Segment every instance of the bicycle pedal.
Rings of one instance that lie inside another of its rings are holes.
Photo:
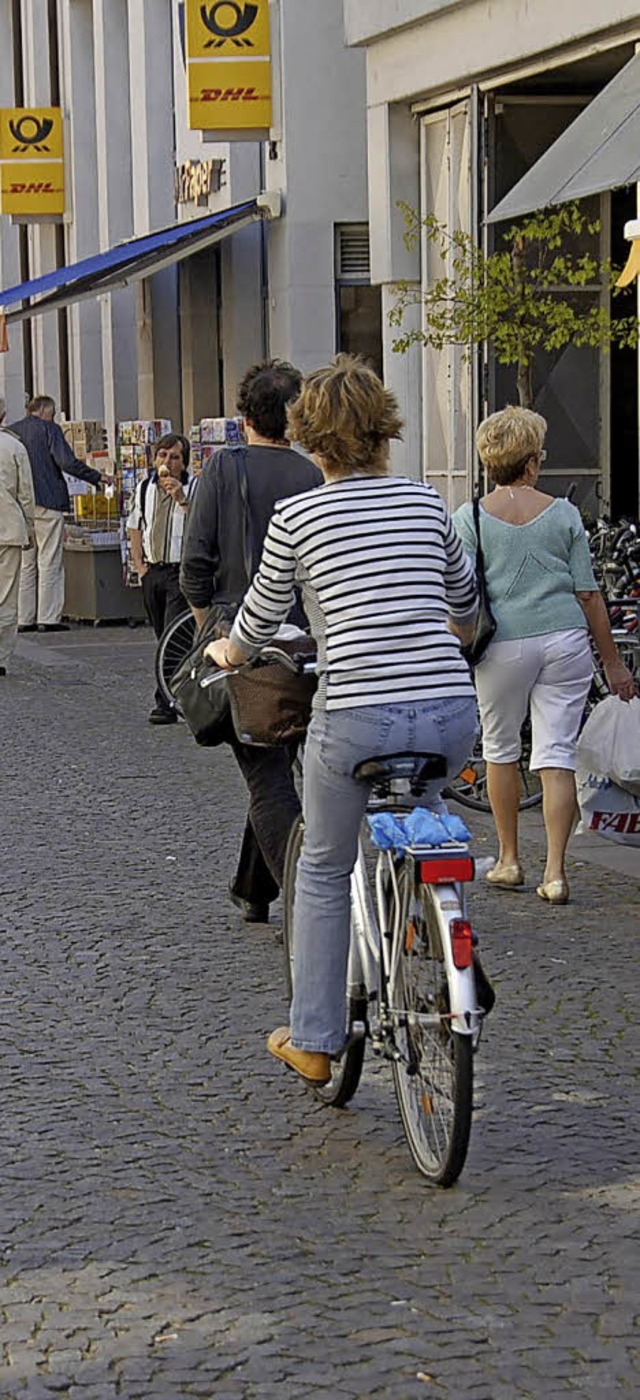
[[[367,1031],[366,1023],[362,1021],[354,1021],[351,1026],[349,1037],[338,1054],[332,1056],[333,1061],[339,1063],[352,1047],[365,1038]]]

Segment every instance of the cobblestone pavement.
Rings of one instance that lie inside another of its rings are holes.
[[[240,782],[226,753],[198,751],[185,730],[148,727],[153,647],[145,629],[83,629],[54,637],[21,639],[11,674],[2,685],[1,995],[0,1268],[0,1394],[8,1400],[214,1397],[218,1400],[418,1400],[429,1395],[472,1400],[640,1394],[638,1328],[638,1005],[638,883],[586,865],[573,869],[574,900],[565,910],[544,909],[531,893],[539,868],[539,825],[531,823],[526,894],[478,891],[472,906],[500,998],[480,1049],[473,1140],[463,1179],[450,1193],[431,1188],[415,1173],[401,1134],[387,1066],[368,1070],[353,1107],[341,1114],[324,1108],[265,1053],[264,1035],[286,1017],[281,958],[273,929],[244,927],[224,896],[244,812]],[[477,822],[480,853],[491,849],[488,822]]]

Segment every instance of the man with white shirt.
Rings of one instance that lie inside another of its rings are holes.
[[[198,479],[188,473],[190,446],[188,439],[179,434],[170,433],[163,436],[156,444],[152,472],[138,484],[132,509],[127,520],[127,526],[133,566],[141,580],[145,609],[158,639],[166,628],[188,605],[180,589],[179,572],[185,522]],[[155,703],[149,715],[149,722],[159,726],[177,722],[176,710],[169,707],[159,687],[155,695]]]
[[[18,600],[22,551],[29,548],[33,541],[35,501],[31,468],[27,451],[17,436],[4,426],[5,410],[4,400],[0,398],[0,676],[6,676],[6,665],[15,644],[18,620]]]

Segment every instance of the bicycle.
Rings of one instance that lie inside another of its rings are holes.
[[[487,781],[486,764],[482,752],[482,732],[478,736],[472,753],[459,774],[445,788],[443,794],[446,798],[452,798],[468,809],[489,813],[491,809],[487,793]],[[518,807],[521,812],[537,806],[542,802],[542,788],[539,773],[529,769],[532,743],[531,722],[528,715],[520,731],[521,752],[518,764],[520,791]]]
[[[477,941],[466,913],[465,884],[474,878],[474,862],[465,844],[450,842],[437,848],[408,845],[401,855],[379,849],[375,858],[374,897],[368,872],[367,837],[363,827],[351,883],[352,922],[346,995],[346,1043],[343,1053],[332,1062],[332,1078],[327,1085],[312,1090],[323,1103],[342,1109],[355,1094],[361,1077],[367,1039],[375,1055],[391,1062],[396,1095],[407,1143],[418,1170],[432,1183],[448,1188],[458,1179],[467,1155],[473,1107],[473,1066],[485,1012],[479,1007],[475,976],[487,984],[474,949]],[[420,753],[383,756],[356,765],[353,776],[372,785],[367,812],[407,812],[418,805],[427,782],[446,777],[446,762],[440,754]],[[291,997],[294,976],[293,913],[296,873],[304,834],[301,818],[292,829],[286,857],[283,887],[283,934],[287,987]]]
[[[157,684],[167,705],[179,713],[181,708],[177,704],[170,688],[170,681],[182,662],[193,648],[197,632],[197,624],[192,612],[187,610],[176,617],[168,626],[161,637],[156,651],[155,670]]]

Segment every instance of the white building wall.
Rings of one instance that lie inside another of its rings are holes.
[[[278,143],[278,159],[267,161],[267,187],[283,191],[285,199],[284,219],[269,225],[269,301],[271,352],[291,359],[306,372],[327,360],[335,350],[334,226],[339,222],[366,222],[368,216],[366,172],[365,71],[363,55],[344,47],[342,0],[280,0],[280,55],[283,140]]]
[[[0,395],[5,399],[7,411],[7,422],[15,421],[22,416],[24,404],[24,388],[22,338],[22,326],[16,326],[9,331],[9,351],[0,355]],[[19,248],[17,233],[7,218],[0,218],[0,286],[7,287],[19,284],[21,280]],[[11,10],[11,0],[0,0],[0,34],[7,37],[7,42],[0,43],[0,90],[7,105],[14,105],[14,85],[12,45],[9,41],[12,29]]]
[[[21,0],[24,106],[50,105],[51,96],[47,7],[32,0]],[[33,318],[32,332],[34,375],[34,393],[49,393],[58,400],[60,388],[57,323],[54,315]],[[56,267],[55,228],[49,224],[29,224],[28,229],[29,265],[29,277],[38,277]]]
[[[133,228],[133,192],[127,16],[127,0],[93,0],[97,178],[99,249],[105,250],[130,236]],[[136,301],[134,288],[125,288],[99,298],[101,324],[104,413],[111,449],[115,447],[115,427],[118,419],[135,418],[137,410]]]
[[[129,0],[129,69],[131,114],[134,235],[165,227],[175,222],[172,16],[173,0]],[[138,376],[138,404],[141,417],[165,416],[178,423],[180,416],[179,338],[177,306],[177,269],[170,267],[137,284]]]
[[[346,43],[369,45],[368,79],[369,101],[398,100],[423,92],[436,91],[451,83],[468,81],[473,75],[498,70],[500,66],[551,53],[556,48],[590,38],[594,43],[605,33],[613,34],[640,19],[636,0],[577,0],[479,0],[344,0]]]
[[[61,69],[61,79],[70,140],[67,152],[67,184],[70,180],[72,218],[66,227],[65,250],[67,262],[75,262],[96,253],[100,245],[93,26],[92,0],[62,0],[59,10]],[[97,301],[90,299],[68,307],[71,397],[70,414],[72,418],[102,419],[104,411],[101,311]],[[41,319],[55,322],[55,316]]]

